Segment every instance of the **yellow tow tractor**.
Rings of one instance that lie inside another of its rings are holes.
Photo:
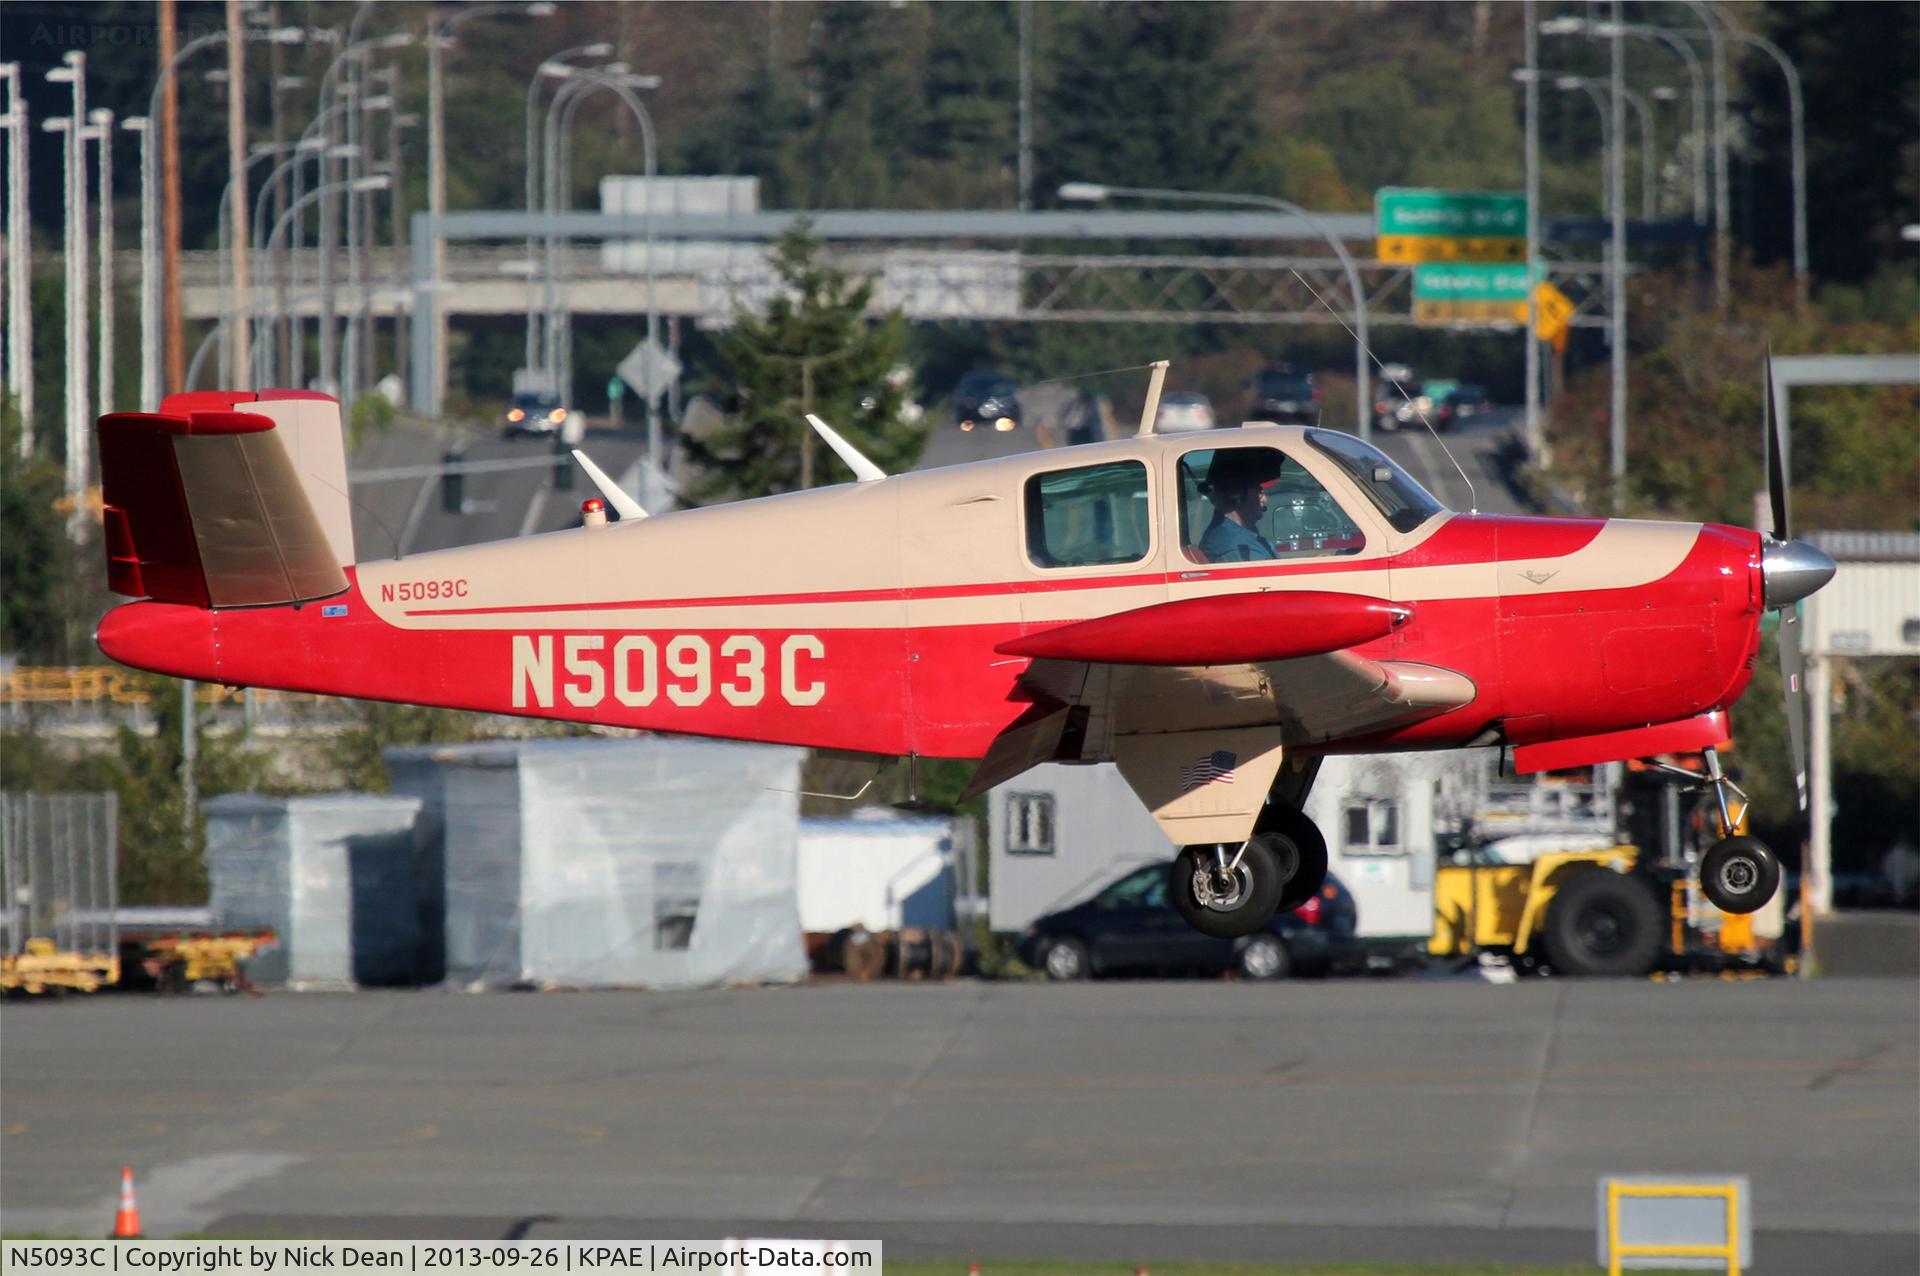
[[[1484,953],[1508,959],[1516,971],[1584,976],[1645,976],[1661,970],[1767,971],[1789,968],[1782,946],[1783,892],[1754,915],[1725,915],[1700,896],[1679,845],[1665,856],[1624,843],[1600,849],[1544,851],[1528,862],[1500,863],[1479,847],[1462,851],[1436,869],[1434,930],[1428,944],[1428,958],[1439,962],[1471,960]],[[1734,816],[1734,831],[1745,831],[1745,810]],[[1706,833],[1720,836],[1716,822]]]
[[[1579,975],[1645,975],[1654,970],[1667,946],[1662,893],[1655,877],[1640,870],[1638,848],[1622,845],[1600,850],[1545,852],[1529,863],[1497,863],[1464,851],[1464,860],[1436,870],[1434,930],[1427,949],[1431,957],[1464,959],[1488,952],[1511,960],[1517,971],[1546,966],[1554,972]]]

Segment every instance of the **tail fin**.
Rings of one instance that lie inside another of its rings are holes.
[[[112,414],[101,418],[99,430],[109,587],[120,594],[203,607],[258,606],[300,602],[341,592],[349,586],[343,569],[355,561],[338,406],[334,399],[297,390],[199,392],[169,396],[154,414]]]

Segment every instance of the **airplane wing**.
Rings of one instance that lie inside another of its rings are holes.
[[[1477,693],[1471,680],[1454,671],[1418,662],[1365,658],[1348,649],[1403,624],[1411,613],[1404,605],[1347,595],[1267,594],[1162,604],[1032,635],[1001,645],[1002,652],[1038,656],[1019,681],[1019,692],[1034,702],[1030,710],[995,739],[968,789],[969,797],[1046,760],[1096,760],[1112,756],[1115,739],[1156,735],[1193,736],[1278,725],[1282,745],[1298,749],[1369,734],[1470,704]],[[1223,606],[1234,613],[1227,618],[1210,614]]]

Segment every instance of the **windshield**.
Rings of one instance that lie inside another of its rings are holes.
[[[1381,512],[1396,531],[1409,532],[1443,510],[1444,506],[1379,450],[1355,437],[1332,431],[1314,429],[1306,432],[1306,438],[1315,448],[1338,464]]]

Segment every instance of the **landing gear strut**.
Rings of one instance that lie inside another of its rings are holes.
[[[1700,865],[1700,886],[1709,901],[1717,908],[1729,914],[1749,914],[1766,905],[1779,885],[1781,870],[1777,856],[1760,840],[1734,833],[1750,802],[1745,792],[1722,771],[1717,752],[1709,746],[1702,754],[1707,777],[1703,783],[1693,773],[1666,763],[1654,763],[1655,767],[1693,780],[1695,788],[1711,787],[1714,791],[1724,836],[1705,852]],[[1739,818],[1734,816],[1727,796],[1730,789],[1742,802]]]

